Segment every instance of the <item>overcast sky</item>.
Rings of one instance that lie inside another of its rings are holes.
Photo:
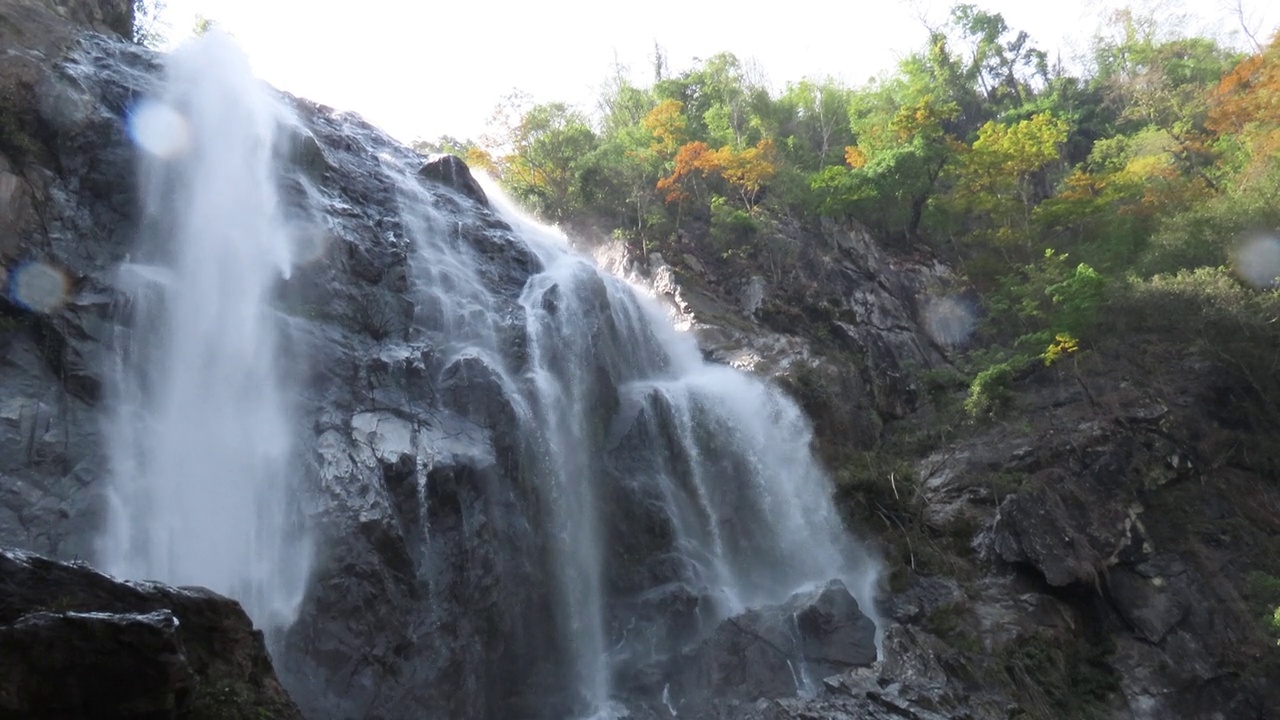
[[[172,41],[189,34],[197,12],[214,20],[240,40],[258,75],[280,88],[338,108],[356,111],[404,141],[448,134],[460,137],[478,136],[498,99],[517,87],[539,100],[565,100],[589,110],[616,60],[629,67],[637,79],[651,78],[654,42],[662,46],[676,73],[700,59],[728,49],[744,60],[755,59],[775,86],[806,77],[832,76],[856,84],[893,67],[898,58],[922,46],[926,33],[921,17],[936,25],[945,19],[951,0],[788,0],[717,2],[698,0],[647,0],[631,3],[606,0],[543,0],[486,2],[415,0],[168,0],[164,19]],[[974,0],[981,8],[1002,13],[1011,28],[1028,31],[1040,47],[1061,52],[1066,59],[1086,46],[1110,8],[1124,4],[1118,0]],[[1162,17],[1186,16],[1189,32],[1212,32],[1244,44],[1231,0],[1163,0]],[[1270,0],[1243,0],[1249,22],[1263,40],[1280,25],[1280,8]]]

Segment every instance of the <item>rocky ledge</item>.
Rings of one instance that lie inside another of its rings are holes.
[[[157,583],[120,582],[81,563],[63,563],[25,552],[0,548],[0,717],[29,720],[80,718],[231,720],[299,720],[303,717],[277,680],[262,636],[237,602],[202,588],[174,588]]]

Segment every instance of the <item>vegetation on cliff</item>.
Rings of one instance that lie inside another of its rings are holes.
[[[514,95],[499,106],[490,137],[418,143],[420,152],[451,151],[489,172],[545,219],[625,242],[637,253],[656,253],[722,287],[737,287],[751,275],[764,276],[772,289],[758,316],[782,332],[805,333],[821,345],[826,323],[840,319],[813,283],[813,262],[837,249],[796,237],[821,238],[823,222],[866,227],[900,256],[941,258],[960,275],[952,298],[975,318],[974,332],[946,339],[956,366],[922,372],[917,379],[930,419],[901,427],[877,447],[839,446],[840,438],[823,438],[853,515],[891,529],[902,569],[966,578],[975,520],[930,518],[917,466],[919,459],[967,433],[975,438],[1027,393],[1046,369],[1080,388],[1095,413],[1126,433],[1136,432],[1098,388],[1123,398],[1134,371],[1149,385],[1171,384],[1165,398],[1190,396],[1174,386],[1195,375],[1213,393],[1199,396],[1228,441],[1206,441],[1193,429],[1178,441],[1203,450],[1207,473],[1275,478],[1280,472],[1280,372],[1280,114],[1280,35],[1240,52],[1213,38],[1184,35],[1154,16],[1122,11],[1095,40],[1089,61],[1074,69],[1058,64],[997,14],[961,4],[896,70],[858,87],[810,78],[773,93],[754,67],[725,52],[674,75],[658,52],[652,84],[641,88],[616,72],[594,113]],[[1215,545],[1248,554],[1244,612],[1257,620],[1257,633],[1280,632],[1277,544],[1265,517],[1246,526],[1192,516],[1214,491],[1185,486],[1151,500],[1163,517],[1184,517],[1186,537],[1170,534],[1165,545],[1189,556],[1211,556]],[[1026,486],[1030,474],[1015,461],[978,482],[995,503]],[[1074,681],[1064,669],[1046,702],[1079,693],[1104,698],[1115,682]],[[1010,432],[1033,443],[1040,418],[1022,417]],[[1067,648],[1082,657],[1112,652],[1101,640]],[[1272,652],[1241,673],[1266,675],[1278,660]],[[1198,372],[1193,356],[1213,363],[1212,384]],[[1059,412],[1055,405],[1024,403],[1021,411]],[[1226,480],[1235,501],[1253,494]],[[1244,586],[1245,572],[1231,571],[1233,584]],[[799,391],[817,382],[798,374]],[[942,632],[958,648],[966,639]]]
[[[1151,16],[1121,12],[1093,42],[1091,61],[1076,70],[1053,64],[1027,34],[1010,29],[1001,15],[959,4],[945,27],[931,31],[927,45],[903,60],[897,70],[855,88],[829,80],[804,80],[772,93],[756,70],[727,52],[671,75],[659,51],[649,87],[636,87],[620,70],[609,84],[593,117],[560,102],[535,104],[513,94],[495,112],[493,134],[477,140],[419,143],[422,150],[451,150],[498,176],[508,189],[548,220],[589,228],[626,240],[639,251],[668,251],[677,258],[690,251],[719,279],[766,269],[775,287],[804,289],[805,254],[823,251],[786,242],[780,227],[829,220],[861,223],[902,252],[926,251],[951,263],[979,295],[982,321],[966,373],[974,384],[968,408],[975,416],[997,410],[1003,386],[1033,363],[1054,361],[1135,328],[1115,321],[1150,308],[1188,322],[1187,341],[1215,348],[1231,342],[1237,368],[1264,392],[1272,359],[1252,356],[1280,310],[1274,290],[1280,267],[1280,121],[1271,109],[1280,95],[1280,38],[1243,54],[1212,38],[1185,36]]]

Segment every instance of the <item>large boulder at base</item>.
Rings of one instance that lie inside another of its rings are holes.
[[[174,588],[154,583],[122,583],[81,563],[62,563],[24,552],[0,549],[0,720],[64,720],[68,718],[109,718],[115,720],[210,719],[301,720],[302,716],[276,679],[263,639],[237,602],[201,588]]]
[[[150,613],[37,612],[24,615],[11,625],[0,627],[0,675],[5,689],[0,690],[0,714],[29,718],[111,717],[168,718],[189,706],[195,679],[178,634],[179,623],[171,613],[163,610]]]
[[[780,605],[760,607],[724,620],[713,633],[688,654],[679,675],[671,680],[667,693],[678,713],[696,717],[704,704],[729,698],[748,701],[793,696],[815,690],[823,678],[861,666],[869,666],[877,660],[875,624],[859,609],[858,604],[841,581],[833,580],[820,588],[799,592]]]

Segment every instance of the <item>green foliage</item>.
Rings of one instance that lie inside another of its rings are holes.
[[[1048,366],[1080,350],[1080,337],[1087,337],[1095,329],[1100,311],[1106,300],[1106,282],[1100,274],[1087,264],[1070,265],[1067,255],[1048,249],[1038,262],[1016,267],[1013,272],[998,280],[998,287],[988,295],[988,316],[983,322],[981,332],[991,344],[987,349],[971,352],[968,358],[970,364],[979,368],[970,384],[964,409],[974,418],[995,416],[1012,402],[1014,378],[1038,361]]]
[[[1101,343],[1119,343],[1136,333],[1164,333],[1219,360],[1254,390],[1249,412],[1271,413],[1280,395],[1273,348],[1278,346],[1275,292],[1250,290],[1224,271],[1243,233],[1280,231],[1280,124],[1273,111],[1280,92],[1280,41],[1244,59],[1212,39],[1180,35],[1175,21],[1121,11],[1094,42],[1091,65],[1069,74],[998,14],[959,4],[946,22],[892,71],[856,87],[825,79],[801,79],[772,94],[756,68],[724,52],[672,74],[658,49],[653,84],[636,85],[622,67],[613,69],[594,117],[562,104],[511,98],[499,110],[496,134],[478,144],[443,140],[490,167],[513,194],[549,220],[589,222],[640,250],[696,254],[724,282],[765,270],[775,285],[802,297],[809,278],[839,247],[796,242],[794,228],[813,229],[821,218],[865,226],[897,250],[926,251],[959,267],[979,297],[983,321],[959,365],[964,379],[927,390],[934,401],[975,418],[996,415],[1015,398],[1018,381],[1048,366],[1079,373],[1078,356]]]
[[[977,655],[983,653],[983,647],[977,631],[978,623],[972,612],[968,611],[963,604],[957,603],[940,608],[926,617],[923,623],[925,629],[947,643],[951,647],[961,651]]]
[[[1015,267],[1006,275],[998,279],[996,288],[988,297],[987,307],[989,314],[982,329],[990,339],[1022,348],[1043,348],[1059,334],[1067,334],[1077,338],[1085,336],[1092,326],[1105,299],[1106,280],[1088,264],[1081,263],[1071,266],[1068,255],[1047,249],[1039,261]]]
[[[965,410],[973,417],[993,416],[1008,406],[1013,398],[1012,390],[1015,373],[1014,367],[1009,360],[993,364],[978,372],[970,384],[968,394],[964,404]]]
[[[1280,346],[1280,290],[1256,290],[1241,283],[1227,268],[1201,268],[1144,279],[1134,277],[1115,287],[1109,298],[1108,311],[1100,329],[1114,344],[1125,345],[1137,334],[1165,336],[1211,360],[1224,386],[1233,388],[1224,408],[1215,410],[1230,427],[1250,431],[1238,435],[1238,443],[1231,451],[1234,461],[1264,473],[1280,473],[1280,447],[1272,430],[1280,421],[1280,357],[1274,349]]]
[[[997,658],[1008,684],[1032,717],[1057,720],[1083,720],[1099,716],[1109,699],[1119,691],[1119,675],[1108,660],[1112,648],[1105,645],[1076,638],[1052,638],[1041,635],[1032,635],[1010,643],[1002,648]]]
[[[193,24],[192,32],[194,36],[199,37],[204,35],[218,28],[218,23],[214,20],[201,14],[197,14]]]
[[[741,252],[759,230],[758,224],[748,212],[730,205],[724,197],[714,196],[710,204],[711,215],[710,234],[721,253],[726,255]]]
[[[1146,250],[1139,259],[1136,270],[1144,275],[1174,273],[1181,270],[1225,265],[1230,262],[1233,249],[1255,229],[1280,229],[1280,162],[1276,169],[1259,177],[1238,191],[1209,198],[1202,202],[1177,209],[1164,218]]]
[[[586,186],[583,181],[587,167],[586,160],[597,147],[597,138],[586,117],[562,103],[547,103],[533,106],[524,112],[517,123],[508,129],[506,140],[514,151],[502,159],[502,175],[509,189],[519,198],[531,204],[538,213],[552,220],[563,220],[582,207]]]
[[[1280,646],[1280,578],[1261,571],[1252,571],[1247,575],[1245,591],[1246,598],[1254,612],[1258,613],[1263,626],[1270,635],[1276,639],[1276,643]]]

